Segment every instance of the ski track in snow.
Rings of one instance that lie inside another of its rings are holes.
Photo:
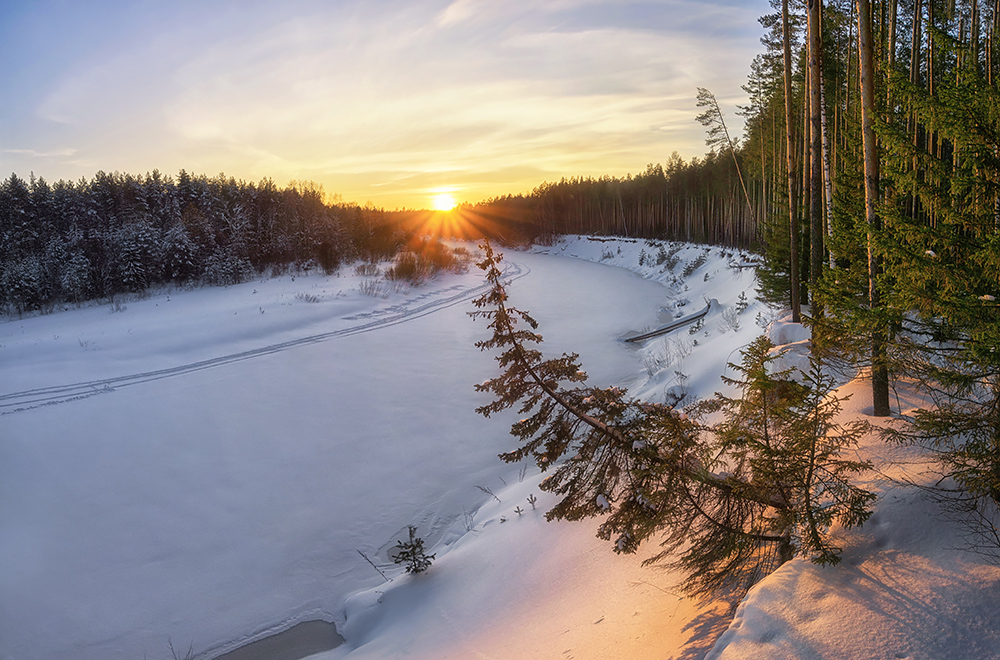
[[[115,391],[120,388],[191,373],[276,353],[300,346],[322,342],[331,339],[361,334],[411,321],[464,302],[486,291],[490,285],[485,283],[471,289],[461,285],[425,293],[390,307],[343,317],[347,321],[377,318],[368,322],[346,328],[287,341],[259,348],[159,370],[58,386],[34,389],[0,395],[0,415],[8,415],[50,405],[55,405]],[[510,283],[530,273],[530,268],[523,264],[504,260],[504,277]],[[452,291],[458,291],[454,295],[430,301],[416,307],[412,304]]]

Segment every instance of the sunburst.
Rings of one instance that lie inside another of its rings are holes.
[[[456,206],[456,202],[453,196],[448,193],[441,193],[433,196],[433,209],[437,211],[451,211]]]

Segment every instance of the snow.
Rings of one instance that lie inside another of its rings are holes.
[[[873,434],[858,449],[863,456],[873,459],[881,472],[866,485],[880,494],[875,513],[862,528],[842,533],[842,564],[823,568],[798,558],[786,564],[754,588],[737,610],[734,621],[705,660],[730,660],[766,657],[781,660],[816,660],[830,658],[955,659],[1000,657],[1000,613],[995,596],[1000,588],[1000,568],[960,548],[965,528],[918,488],[897,485],[904,478],[929,486],[935,479],[917,450],[886,446]],[[846,415],[863,415],[872,412],[866,383],[851,381],[837,390],[842,395],[851,395]],[[920,399],[902,383],[896,393],[908,411]]]
[[[162,291],[119,307],[95,306],[0,322],[0,660],[170,659],[170,646],[207,660],[307,621],[333,621],[347,642],[313,657],[319,660],[378,658],[700,658],[711,650],[711,658],[994,657],[1000,625],[994,599],[1000,573],[974,555],[953,551],[956,527],[916,490],[873,478],[871,486],[882,494],[875,516],[863,529],[844,534],[844,563],[829,569],[794,560],[756,586],[732,618],[720,603],[697,603],[676,593],[676,576],[640,563],[658,548],[623,557],[595,536],[598,521],[548,523],[543,514],[554,501],[540,490],[537,468],[500,463],[496,455],[515,446],[507,431],[517,414],[480,418],[473,409],[489,400],[473,386],[497,375],[495,361],[472,346],[489,332],[466,315],[483,282],[479,270],[442,276],[419,287],[395,287],[344,270],[337,276],[287,274],[225,288]],[[539,320],[545,353],[578,352],[593,385],[622,388],[654,402],[688,402],[723,388],[719,377],[741,348],[767,328],[791,366],[807,361],[809,333],[755,300],[749,256],[717,248],[663,244],[667,260],[657,263],[660,243],[568,237],[552,246],[506,252],[511,302]],[[437,559],[424,574],[406,575],[387,556],[412,524]],[[704,321],[637,345],[621,341],[702,309],[708,299],[717,299]],[[910,454],[871,441],[860,449],[887,470],[906,470]],[[864,384],[851,381],[846,416],[870,413]],[[359,551],[391,579],[385,581]]]

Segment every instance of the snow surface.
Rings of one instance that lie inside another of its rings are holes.
[[[700,658],[711,650],[713,658],[927,658],[996,657],[998,569],[951,549],[956,531],[918,491],[871,477],[882,496],[873,522],[844,536],[845,562],[832,569],[793,560],[753,589],[732,620],[723,606],[679,597],[672,574],[640,565],[644,556],[619,556],[594,536],[597,522],[545,523],[543,513],[553,500],[538,490],[538,469],[502,464],[495,456],[514,447],[507,430],[515,415],[483,419],[473,411],[488,400],[471,386],[497,374],[494,360],[473,346],[488,330],[467,317],[483,279],[475,268],[409,289],[343,272],[338,276],[284,275],[232,287],[158,293],[115,312],[104,305],[0,322],[0,660],[170,659],[170,644],[206,660],[309,620],[334,621],[347,643],[313,658]],[[733,268],[748,257],[716,248],[663,244],[677,262],[656,263],[659,243],[570,237],[550,247],[506,252],[512,301],[539,320],[547,354],[577,351],[594,385],[627,387],[633,395],[661,401],[712,395],[728,360],[772,322],[771,337],[791,346],[789,364],[806,358],[809,337],[755,300],[752,268]],[[387,556],[412,524],[437,558],[425,575],[407,576]],[[620,340],[701,309],[709,297],[719,301],[703,322],[635,346]],[[906,459],[873,442],[860,449],[893,470],[906,470]],[[864,385],[852,382],[850,416],[871,412]],[[385,582],[360,551],[392,580]],[[743,292],[748,306],[736,313]]]

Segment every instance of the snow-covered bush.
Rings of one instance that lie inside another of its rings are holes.
[[[392,266],[386,269],[385,274],[387,279],[395,281],[405,281],[414,284],[418,284],[424,280],[429,274],[429,270],[416,254],[412,252],[406,251],[397,255]]]
[[[740,328],[739,311],[733,307],[728,307],[721,313],[721,322],[724,328],[734,332],[738,332]]]
[[[252,266],[248,260],[238,256],[220,247],[207,260],[203,276],[204,281],[211,285],[227,285],[238,284],[250,279],[254,273]]]

